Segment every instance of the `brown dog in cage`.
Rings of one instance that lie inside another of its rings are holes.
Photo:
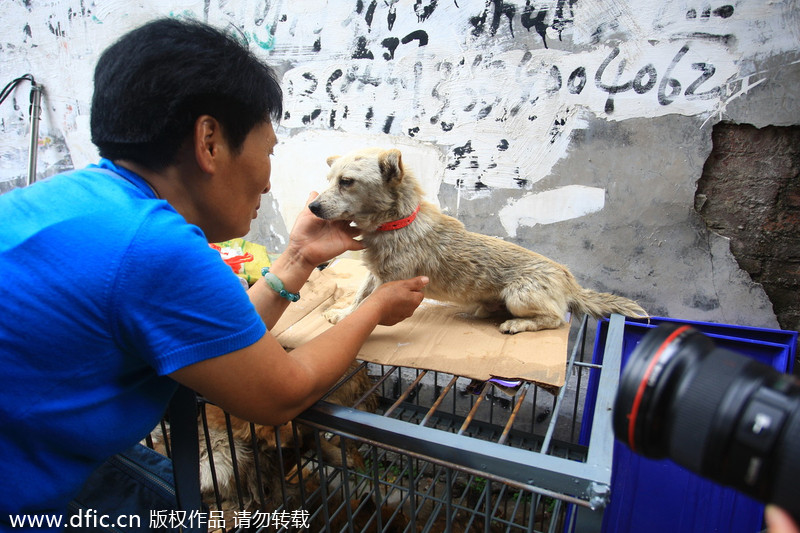
[[[504,240],[467,231],[460,221],[444,214],[434,205],[423,200],[423,191],[412,173],[403,165],[401,151],[394,149],[367,148],[346,155],[328,158],[330,185],[308,207],[314,214],[325,220],[352,220],[361,229],[365,246],[363,257],[370,274],[357,292],[353,303],[348,309],[329,309],[324,316],[333,324],[351,312],[381,283],[423,275],[430,277],[430,283],[424,289],[426,297],[470,306],[476,316],[485,317],[498,310],[505,310],[513,317],[500,324],[500,331],[508,334],[563,327],[568,311],[598,318],[613,313],[644,318],[648,314],[636,302],[623,297],[582,288],[567,268],[541,255]]]
[[[365,461],[352,441],[342,445],[337,436],[318,439],[319,450],[313,429],[305,425],[289,422],[280,426],[266,426],[252,423],[227,414],[217,406],[205,404],[205,415],[198,420],[200,456],[200,485],[204,501],[211,508],[225,511],[225,521],[234,524],[233,513],[240,510],[274,510],[284,503],[300,508],[300,488],[297,481],[300,477],[297,472],[298,451],[301,456],[311,450],[320,452],[325,463],[363,470]],[[370,393],[373,385],[366,368],[354,362],[341,380],[325,400],[331,403],[373,412],[377,406],[377,397]],[[165,455],[164,432],[157,427],[151,434],[154,449]],[[305,468],[302,474],[305,492],[313,492],[320,482]]]

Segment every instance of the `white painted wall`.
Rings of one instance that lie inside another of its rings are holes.
[[[590,238],[607,247],[615,240],[612,219],[642,176],[657,176],[684,191],[692,187],[708,151],[712,124],[727,117],[732,105],[758,116],[758,94],[797,96],[797,83],[770,86],[771,81],[800,62],[800,11],[796,0],[667,1],[631,0],[278,0],[140,0],[135,3],[118,0],[4,0],[0,5],[0,82],[30,71],[46,88],[39,154],[39,177],[96,160],[88,129],[94,63],[102,50],[120,34],[156,16],[194,17],[234,31],[281,73],[287,113],[278,131],[272,198],[282,222],[260,221],[270,231],[285,232],[312,189],[324,187],[327,156],[365,145],[396,146],[421,180],[432,201],[448,196],[442,208],[480,228],[534,249],[556,232],[567,244],[545,244],[544,251],[612,289],[624,289],[625,279],[603,278],[603,265],[591,267],[581,256],[580,242]],[[20,183],[27,167],[27,85],[22,85],[0,109],[0,192]],[[685,159],[689,175],[679,175],[646,157],[635,169],[613,159],[593,139],[601,124],[619,124],[629,137],[603,140],[620,149],[633,145],[653,150],[654,142],[642,142],[643,119],[668,130],[655,148]],[[691,313],[692,305],[677,303],[666,285],[642,296],[675,313]],[[756,322],[774,323],[762,290],[756,305],[741,316],[757,314]],[[695,214],[681,192],[683,233],[692,233]],[[631,196],[630,202],[659,204],[641,190]],[[581,227],[598,223],[597,237],[583,237]],[[787,124],[800,122],[800,111],[794,110],[781,119]],[[739,270],[729,252],[723,258],[727,269]],[[616,253],[620,265],[636,258]],[[664,250],[665,258],[680,252]]]

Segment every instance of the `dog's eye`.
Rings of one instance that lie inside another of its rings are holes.
[[[348,187],[352,185],[353,184],[355,180],[351,178],[345,177],[343,177],[339,179],[339,185],[344,187]]]

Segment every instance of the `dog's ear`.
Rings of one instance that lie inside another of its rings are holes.
[[[403,169],[401,152],[396,149],[391,149],[380,154],[379,159],[379,166],[381,174],[385,182],[398,181],[402,179],[404,173]]]
[[[332,164],[341,156],[337,155],[335,155],[327,158],[326,163],[327,161],[328,166],[332,166]]]

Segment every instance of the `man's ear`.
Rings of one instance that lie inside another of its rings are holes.
[[[328,166],[332,166],[332,165],[336,160],[340,158],[340,156],[339,155],[335,155],[327,158],[326,163],[327,161]]]
[[[385,182],[398,181],[402,179],[404,173],[401,152],[396,149],[392,149],[381,153],[378,158],[379,168],[382,176]]]
[[[200,168],[207,173],[212,173],[216,170],[221,149],[225,146],[221,125],[218,120],[209,115],[202,115],[196,119],[195,123],[193,136],[195,157]]]

